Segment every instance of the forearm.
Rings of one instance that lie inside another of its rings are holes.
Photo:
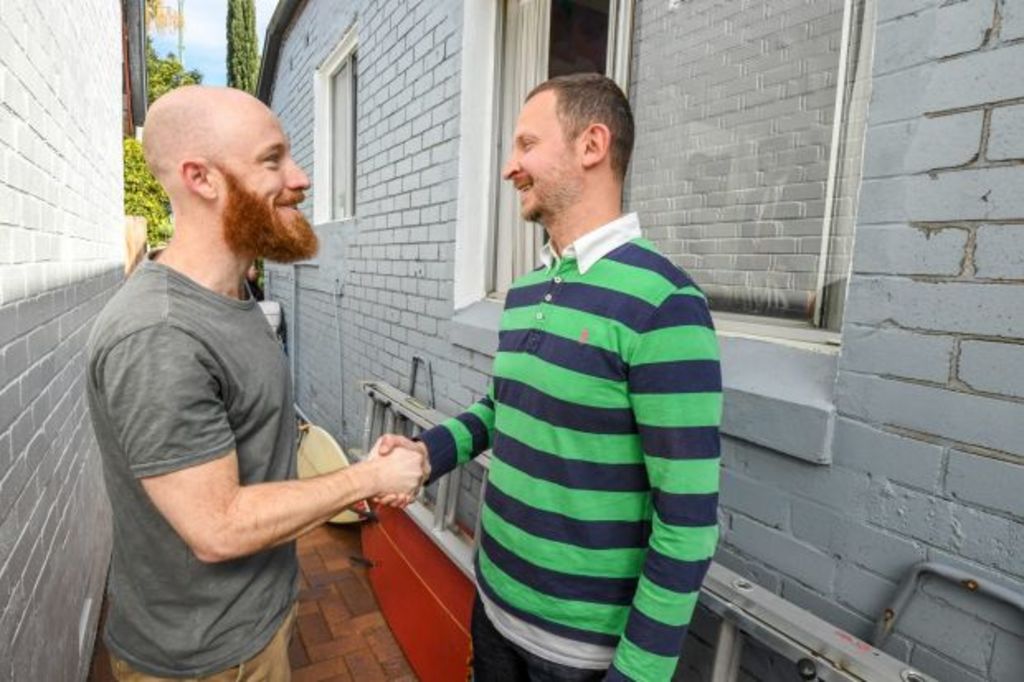
[[[199,545],[192,547],[200,559],[209,562],[225,561],[259,552],[293,540],[325,522],[345,508],[378,493],[377,487],[374,483],[374,468],[369,465],[357,465],[330,474],[308,479],[263,483],[238,487],[228,504],[219,510],[214,510],[208,529]]]

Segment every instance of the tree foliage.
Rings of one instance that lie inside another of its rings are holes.
[[[255,94],[258,81],[260,60],[256,32],[255,9],[253,0],[229,0],[227,11],[227,85]]]
[[[169,91],[182,86],[202,83],[203,75],[197,70],[186,71],[174,53],[169,53],[163,58],[159,57],[152,44],[152,40],[147,37],[147,61],[148,101],[151,105],[154,100]]]
[[[124,143],[124,188],[125,214],[144,217],[147,222],[147,242],[151,248],[164,244],[170,239],[173,230],[169,212],[169,200],[162,187],[147,167],[140,142],[132,138],[125,138]]]

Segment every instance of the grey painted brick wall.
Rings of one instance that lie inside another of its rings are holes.
[[[36,3],[4,3],[0,9],[0,680],[83,680],[87,674],[105,582],[111,539],[108,507],[98,457],[86,409],[84,383],[84,348],[91,321],[120,279],[122,207],[121,122],[121,20],[119,4],[93,0],[76,4],[73,15]]]
[[[1019,313],[1023,282],[1016,259],[1024,239],[1024,213],[1009,187],[1024,179],[1020,165],[987,151],[993,139],[1005,150],[1015,121],[1010,110],[1022,93],[1016,76],[1024,62],[1000,34],[1004,5],[991,2],[944,3],[919,1],[881,3],[855,252],[835,400],[839,413],[830,468],[817,469],[735,441],[727,441],[723,487],[724,545],[719,559],[857,635],[865,636],[904,572],[914,562],[926,559],[948,563],[1020,592],[1024,587],[1019,555],[1024,548],[1020,506],[1010,490],[1022,474],[1024,406],[1012,377],[1024,329]],[[942,680],[1014,680],[1024,671],[1024,618],[992,600],[928,579],[886,648]]]
[[[0,624],[0,679],[73,680],[86,678],[105,584],[111,542],[109,513],[99,458],[89,422],[85,397],[85,345],[91,322],[121,280],[120,270],[64,286],[0,308],[0,318],[10,315],[14,337],[0,348],[5,385],[0,394],[0,535],[0,602],[4,603]]]
[[[1017,136],[1024,61],[1021,1],[884,0],[878,7],[873,89],[858,205],[854,262],[842,339],[831,464],[819,467],[738,439],[724,438],[719,562],[863,638],[905,572],[917,560],[940,560],[1021,591],[1021,473],[1024,413],[1016,366],[1024,338],[1020,245],[1024,239],[1024,208]],[[356,382],[375,377],[406,389],[413,354],[431,362],[438,408],[452,414],[477,398],[485,388],[491,358],[450,344],[451,294],[460,24],[459,3],[354,3],[341,11],[310,0],[287,37],[272,99],[306,167],[311,168],[312,72],[354,19],[360,26],[357,219],[318,227],[324,245],[320,258],[307,266],[270,268],[270,293],[285,305],[301,406],[352,445],[360,443],[363,399]],[[628,207],[639,210],[646,234],[709,286],[728,263],[714,261],[716,241],[741,238],[735,226],[749,226],[749,240],[784,239],[818,252],[823,199],[810,192],[827,162],[842,2],[669,3],[638,0],[631,95],[639,129]],[[885,648],[942,680],[1022,680],[1024,623],[1018,614],[984,598],[928,580]],[[716,632],[713,617],[697,614],[679,679],[705,679]],[[794,679],[792,665],[751,645],[742,664],[751,679]],[[754,282],[772,267],[772,241],[745,259]],[[753,72],[710,66],[733,60]],[[802,40],[817,51],[793,54]],[[470,526],[469,501],[459,517]],[[744,216],[750,202],[761,214]]]
[[[353,219],[317,226],[322,248],[317,260],[294,267],[268,264],[269,295],[283,304],[291,349],[297,360],[296,395],[302,411],[336,435],[348,448],[361,447],[365,397],[357,382],[376,378],[407,389],[414,354],[429,362],[438,409],[453,413],[483,393],[490,359],[451,345],[446,339],[452,312],[452,270],[455,209],[462,4],[451,0],[436,2],[352,2],[342,4],[311,0],[295,19],[284,40],[270,103],[291,139],[295,158],[308,172],[313,172],[313,74],[351,25],[358,30],[356,150],[356,211]],[[466,492],[459,516],[472,528],[476,506],[474,493]],[[426,372],[421,370],[416,396],[428,401]],[[299,303],[297,318],[291,301],[296,292]],[[311,211],[314,186],[304,207]]]
[[[1017,105],[1024,89],[1019,77],[1024,55],[1011,28],[1022,3],[984,0],[960,3],[908,2],[883,3],[878,31],[874,87],[856,251],[837,390],[837,407],[861,433],[868,429],[881,439],[905,439],[932,454],[914,457],[909,449],[859,459],[872,476],[867,502],[867,525],[913,546],[928,559],[950,563],[1018,591],[1024,591],[1022,509],[1008,489],[1024,475],[1024,449],[1018,427],[1024,420],[1024,404],[1012,378],[1024,331],[1019,302],[1024,291],[1024,277],[1018,256],[1024,243],[1024,209],[1011,189],[1024,181],[1023,152],[1016,148]],[[898,629],[906,639],[910,661],[944,680],[1013,680],[1024,675],[1024,618],[989,600],[930,580]],[[901,480],[876,474],[889,456],[928,475],[917,480]],[[837,432],[837,461],[844,463],[858,444]]]

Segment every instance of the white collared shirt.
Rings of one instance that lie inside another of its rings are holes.
[[[579,270],[582,275],[604,256],[620,246],[642,236],[637,213],[629,213],[586,233],[578,238],[562,252],[561,256],[556,255],[550,239],[543,246],[540,252],[540,260],[547,270],[558,264],[565,258],[576,258]]]

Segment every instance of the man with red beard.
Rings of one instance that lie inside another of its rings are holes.
[[[296,428],[287,361],[266,320],[244,286],[244,274],[254,257],[289,262],[314,256],[318,239],[297,207],[310,183],[290,155],[288,142],[276,118],[260,101],[239,90],[193,86],[172,91],[150,107],[143,145],[149,166],[168,193],[175,217],[175,237],[156,258],[144,261],[99,315],[89,340],[87,390],[91,417],[102,457],[114,524],[105,639],[118,680],[155,680],[171,678],[289,680],[287,647],[295,614],[298,570],[294,539],[356,501],[380,495],[410,495],[425,475],[421,456],[377,458],[333,474],[298,482],[296,475]]]

